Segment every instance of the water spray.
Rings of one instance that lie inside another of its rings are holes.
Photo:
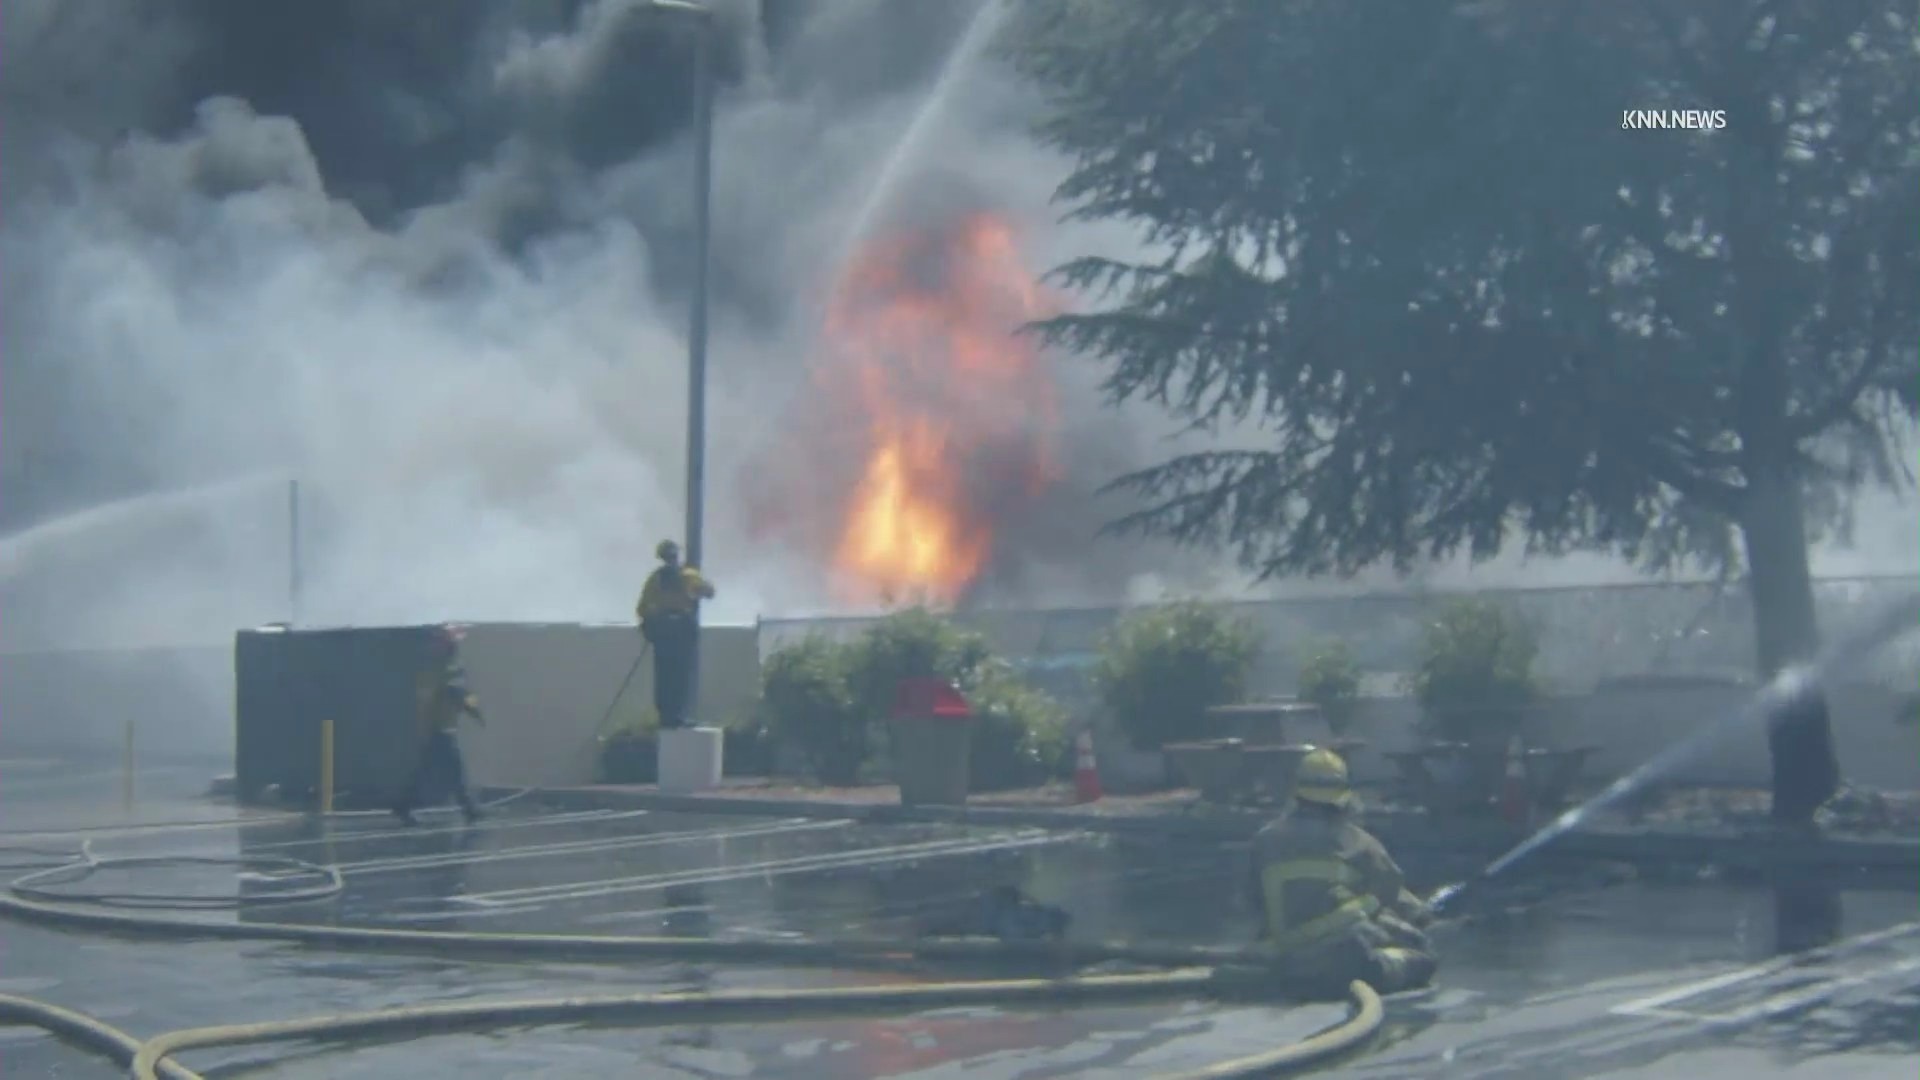
[[[1920,594],[1913,594],[1887,606],[1878,616],[1859,625],[1853,632],[1840,636],[1809,663],[1784,668],[1770,680],[1741,709],[1703,727],[1611,785],[1592,798],[1572,808],[1498,858],[1472,879],[1443,886],[1428,901],[1436,913],[1441,913],[1469,889],[1494,878],[1601,811],[1643,788],[1695,757],[1735,729],[1762,722],[1770,726],[1834,676],[1920,625]]]
[[[937,119],[944,114],[963,77],[986,51],[1011,12],[1007,0],[985,0],[971,19],[920,108],[914,114],[907,127],[879,167],[856,210],[843,241],[845,246],[832,265],[842,268],[850,262],[854,248],[870,236],[883,212],[887,210],[902,183],[911,175],[911,168],[928,146]]]
[[[58,517],[0,537],[0,582],[23,575],[40,559],[71,551],[76,543],[135,531],[198,514],[205,515],[235,499],[286,481],[283,473],[265,471],[170,491],[152,492],[108,502]]]

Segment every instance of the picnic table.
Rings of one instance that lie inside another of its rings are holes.
[[[1198,790],[1203,801],[1229,804],[1237,802],[1245,795],[1239,739],[1217,739],[1164,745],[1162,750],[1182,780]]]
[[[1365,746],[1364,740],[1348,739],[1327,740],[1321,743],[1250,743],[1237,737],[1166,745],[1163,750],[1184,780],[1199,790],[1203,800],[1230,805],[1261,802],[1284,803],[1291,795],[1294,777],[1301,760],[1321,745],[1348,755]]]
[[[1324,723],[1320,709],[1311,702],[1281,701],[1230,704],[1211,707],[1206,710],[1206,716],[1224,736],[1264,745],[1280,745],[1288,743],[1289,729],[1301,724]]]

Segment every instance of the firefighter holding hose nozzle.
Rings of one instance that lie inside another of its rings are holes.
[[[1314,749],[1301,760],[1289,811],[1261,829],[1253,840],[1251,890],[1263,920],[1261,936],[1247,960],[1288,987],[1314,994],[1340,995],[1349,981],[1360,978],[1385,995],[1426,986],[1438,967],[1423,927],[1433,920],[1428,905],[1406,888],[1404,875],[1380,841],[1354,821],[1355,799],[1345,761],[1332,750]]]
[[[662,729],[676,729],[685,725],[690,701],[699,623],[699,603],[716,595],[713,587],[695,567],[681,564],[679,546],[672,540],[662,540],[655,550],[661,564],[646,580],[636,608],[640,631],[654,654],[654,701]]]

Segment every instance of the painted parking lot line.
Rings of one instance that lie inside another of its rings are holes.
[[[768,878],[833,869],[874,867],[958,855],[1017,849],[1080,840],[1084,834],[1033,832],[992,839],[955,839],[835,852],[715,868],[643,875],[466,895],[452,898],[458,902],[483,907],[585,899],[666,888],[675,885],[713,884],[756,878]]]
[[[1892,984],[1909,973],[1920,970],[1920,958],[1907,958],[1859,973],[1817,981],[1811,985],[1776,994],[1744,1008],[1724,1012],[1689,1016],[1696,1023],[1714,1026],[1741,1026],[1800,1011],[1825,1002],[1852,988],[1880,984]]]
[[[392,857],[334,864],[336,869],[355,876],[421,869],[629,850],[671,845],[779,835],[839,828],[852,823],[850,819],[828,820],[794,818],[757,826],[740,826],[657,833],[644,833],[468,852],[448,852],[425,855]]]
[[[400,914],[381,914],[380,921],[392,923],[425,923],[461,920],[501,918],[538,912],[546,909],[547,903],[528,904],[496,907],[464,907]],[[458,896],[448,899],[459,900]]]
[[[193,821],[58,828],[0,832],[0,849],[44,842],[96,842],[145,839],[158,836],[226,830],[237,832],[265,827],[285,828],[313,821],[309,816],[292,812],[261,812],[252,815]],[[456,823],[445,826],[389,827],[362,830],[329,828],[327,835],[284,841],[246,842],[248,851],[289,850],[369,840],[546,827],[556,825],[620,820],[648,815],[648,810],[588,810],[523,818],[494,818],[475,825]]]
[[[1738,968],[1715,976],[1669,988],[1658,993],[1615,1005],[1608,1011],[1617,1016],[1652,1018],[1698,1022],[1704,1014],[1676,1007],[1687,1001],[1697,999],[1712,993],[1773,976],[1783,972],[1848,956],[1870,947],[1920,934],[1920,922],[1907,922],[1837,942],[1818,953],[1782,957],[1762,963]]]
[[[259,815],[201,821],[88,827],[0,833],[0,848],[43,841],[90,842],[143,839],[178,833],[197,833],[218,830],[238,831],[269,826],[284,828],[313,821],[309,816],[289,812],[269,813]],[[396,827],[362,830],[328,830],[326,835],[283,841],[245,842],[247,851],[287,850],[379,839],[542,827],[575,823],[590,823],[636,817],[650,813],[645,810],[620,811],[590,810],[534,817],[490,820],[478,825],[454,824],[442,827]]]
[[[234,830],[267,825],[282,826],[301,820],[301,815],[282,812],[264,812],[251,815],[212,817],[203,820],[80,826],[9,831],[0,831],[0,846],[59,840],[97,840],[127,837],[141,837],[222,829]]]
[[[1899,958],[1863,972],[1823,969],[1805,954],[1747,965],[1709,977],[1666,986],[1646,995],[1647,980],[1635,979],[1643,996],[1609,1007],[1609,993],[1581,990],[1529,999],[1527,1006],[1584,1009],[1590,1000],[1594,1019],[1568,1028],[1545,1044],[1525,1048],[1500,1039],[1485,1047],[1462,1046],[1448,1051],[1446,1075],[1528,1076],[1533,1069],[1557,1075],[1575,1058],[1599,1058],[1670,1037],[1691,1037],[1694,1032],[1737,1028],[1818,1004],[1854,987],[1888,982],[1920,967],[1920,958]],[[1920,924],[1901,924],[1836,943],[1826,951],[1839,961],[1870,957],[1877,947],[1905,938],[1920,930]],[[1357,1070],[1368,1075],[1419,1076],[1441,1074],[1426,1057],[1415,1054]],[[1769,995],[1750,1005],[1737,1001],[1716,1012],[1683,1006],[1743,992]],[[1764,983],[1785,973],[1810,974],[1813,978],[1784,986]]]
[[[590,925],[604,925],[648,919],[663,918],[674,915],[694,913],[711,913],[714,909],[712,904],[692,904],[593,914],[581,917],[576,921]]]
[[[1876,948],[1914,932],[1911,926],[1896,926],[1835,944],[1843,962],[1866,960],[1875,965],[1869,969],[1811,969],[1812,980],[1785,985],[1758,981],[1785,973],[1797,974],[1793,959],[1754,964],[1714,976],[1675,984],[1670,975],[1656,992],[1612,1007],[1624,988],[1644,994],[1660,984],[1654,971],[1632,976],[1621,985],[1537,995],[1503,1006],[1502,1030],[1485,1037],[1463,1033],[1458,1041],[1386,1053],[1353,1066],[1355,1075],[1402,1078],[1441,1076],[1517,1078],[1572,1075],[1570,1061],[1604,1062],[1615,1055],[1640,1056],[1659,1046],[1679,1047],[1706,1034],[1732,1031],[1813,1006],[1857,988],[1876,995],[1920,969],[1920,957],[1882,958]],[[1680,1008],[1680,1003],[1697,1003],[1703,998],[1724,1003],[1715,1011]],[[1534,1034],[1524,1041],[1512,1037],[1508,1022]],[[1511,1018],[1530,1013],[1543,1018],[1534,1022]],[[1732,1072],[1703,1072],[1698,1075],[1733,1076]],[[1839,1068],[1825,1075],[1854,1075]],[[1677,1068],[1670,1075],[1694,1075]],[[1469,992],[1463,1002],[1480,996]]]
[[[483,918],[497,918],[546,911],[551,904],[546,901],[530,903],[497,907],[474,907],[468,906],[398,915],[382,916],[385,921],[405,923],[424,923]],[[593,914],[574,920],[583,925],[603,925],[669,917],[673,915],[714,911],[711,904],[673,906]]]
[[[367,841],[456,834],[495,835],[511,831],[580,824],[596,824],[636,818],[651,814],[646,810],[613,811],[605,810],[588,810],[519,818],[491,818],[472,825],[457,822],[444,826],[393,826],[358,830],[329,828],[325,835],[288,840],[246,844],[249,852],[266,850],[285,851],[330,845],[336,846]]]

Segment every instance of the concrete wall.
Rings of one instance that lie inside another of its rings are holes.
[[[161,649],[48,651],[0,654],[0,757],[44,755],[81,757],[108,756],[118,762],[127,720],[135,723],[136,754],[140,760],[194,761],[230,758],[233,748],[234,687],[231,645]]]
[[[1249,693],[1260,696],[1291,694],[1300,662],[1314,643],[1329,636],[1345,641],[1366,673],[1400,673],[1418,665],[1422,628],[1442,601],[1469,594],[1496,600],[1535,628],[1540,648],[1534,671],[1545,684],[1566,693],[1583,693],[1607,678],[1650,671],[1745,674],[1753,668],[1752,614],[1743,589],[1709,582],[1643,582],[1602,586],[1324,595],[1238,602],[1227,606],[1260,630],[1261,647],[1249,675]],[[1115,621],[1139,609],[1114,607],[1070,610],[973,610],[955,617],[985,634],[999,654],[1019,661],[1090,666],[1103,635]],[[1813,590],[1820,625],[1835,629],[1875,617],[1883,604],[1920,586],[1912,574],[1882,577],[1815,579]],[[874,616],[763,620],[762,655],[809,633],[848,638],[876,621]]]
[[[462,742],[473,782],[510,787],[580,784],[593,782],[597,728],[639,652],[641,639],[632,625],[483,624],[470,627],[462,648],[463,661],[489,720],[486,728],[463,726]],[[758,690],[758,656],[754,627],[704,627],[700,655],[699,721],[715,725],[733,719],[750,706]],[[651,659],[639,669],[622,699],[614,720],[639,718],[652,704]]]
[[[119,755],[124,721],[134,719],[141,760],[229,760],[233,749],[233,666],[231,645],[171,649],[0,654],[0,756]],[[468,760],[477,782],[507,786],[590,782],[596,727],[637,652],[639,638],[631,626],[501,624],[473,626],[464,650],[471,677],[493,720],[490,729],[466,729]],[[1751,692],[1735,684],[1622,688],[1554,699],[1543,706],[1535,723],[1549,743],[1600,746],[1590,765],[1594,776],[1611,777],[1629,771],[1709,723],[1737,712]],[[1898,697],[1883,685],[1847,684],[1833,691],[1834,723],[1842,769],[1851,782],[1870,788],[1920,790],[1920,732],[1893,722]],[[708,627],[703,636],[701,714],[706,723],[730,720],[749,706],[757,687],[757,644],[752,627]],[[1760,787],[1769,779],[1765,737],[1758,729],[1736,730],[1678,770],[1679,782]],[[1355,732],[1379,750],[1413,746],[1416,710],[1406,698],[1380,697],[1365,700]],[[634,716],[651,704],[651,665],[643,665],[623,701],[622,712]],[[1363,754],[1353,763],[1363,778],[1382,779],[1390,766],[1376,754]]]
[[[0,756],[120,757],[125,721],[134,720],[140,760],[230,761],[234,750],[234,669],[231,643],[217,646],[135,650],[96,650],[0,654]],[[592,778],[595,729],[637,654],[640,640],[633,626],[485,624],[471,628],[463,652],[474,685],[490,715],[489,729],[465,728],[468,761],[476,782],[505,785],[588,783]],[[702,638],[701,717],[706,723],[730,720],[749,706],[757,689],[758,661],[753,627],[707,627]],[[634,718],[651,705],[651,663],[642,666],[622,702],[621,713]]]
[[[1543,703],[1531,718],[1532,733],[1549,746],[1593,746],[1599,749],[1589,759],[1588,776],[1610,780],[1637,768],[1706,726],[1727,721],[1748,704],[1753,690],[1737,684],[1703,684],[1601,688],[1591,694],[1556,698]],[[1835,687],[1830,694],[1837,752],[1846,781],[1862,787],[1886,790],[1920,790],[1920,732],[1894,723],[1898,695],[1878,684],[1850,683]],[[1729,723],[1724,736],[1677,767],[1672,780],[1685,784],[1767,787],[1770,775],[1766,736],[1757,724]],[[1377,750],[1410,749],[1419,743],[1414,731],[1419,710],[1409,698],[1366,698],[1355,721],[1355,734]],[[1377,753],[1362,753],[1352,765],[1363,782],[1391,778],[1392,764]]]

